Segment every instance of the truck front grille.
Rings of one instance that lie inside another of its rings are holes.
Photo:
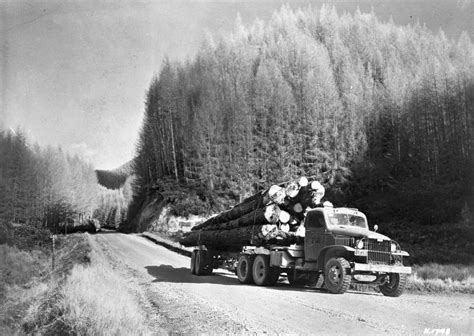
[[[364,248],[368,250],[368,262],[375,264],[390,264],[390,247],[391,241],[382,241],[380,242],[375,239],[368,239],[364,241]]]

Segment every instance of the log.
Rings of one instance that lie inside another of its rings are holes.
[[[273,202],[274,203],[279,204],[283,202],[285,196],[284,189],[274,184],[270,189],[256,194],[248,198],[228,211],[223,212],[192,228],[193,231],[203,229],[209,226],[218,225],[218,224],[228,222],[239,218],[257,209],[263,208]]]
[[[205,231],[218,230],[227,230],[232,229],[259,224],[275,224],[279,222],[281,217],[282,220],[289,219],[289,214],[283,211],[283,213],[277,205],[270,205],[264,208],[257,209],[238,218],[228,222],[218,223],[209,223],[201,227],[201,230]]]
[[[301,177],[298,181],[294,181],[289,183],[285,188],[285,193],[288,198],[296,198],[301,188],[304,187],[308,186],[309,182],[306,177]]]
[[[290,244],[294,241],[295,237],[294,233],[290,232],[287,233],[278,229],[277,225],[271,224],[266,224],[264,225],[256,225],[227,230],[201,231],[191,231],[185,234],[179,242],[182,245],[187,247],[192,246],[204,245],[217,247],[222,246],[226,247],[231,246],[257,245],[275,242],[281,244]]]
[[[287,194],[283,203],[280,207],[282,210],[288,212],[291,216],[299,222],[304,219],[306,211],[320,205],[321,199],[324,195],[325,189],[317,180],[310,183],[306,180],[297,184],[294,182],[290,183],[285,189]]]
[[[192,228],[193,231],[203,229],[209,226],[217,225],[234,220],[259,208],[263,207],[270,202],[267,192],[262,192],[252,196],[246,199],[241,203],[237,205],[230,210],[219,214],[209,219],[203,223],[196,226]]]

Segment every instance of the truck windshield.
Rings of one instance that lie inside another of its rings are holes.
[[[353,213],[337,212],[331,212],[327,213],[328,220],[330,225],[345,226],[354,226],[363,228],[367,228],[367,225],[366,220],[364,217],[357,215]]]

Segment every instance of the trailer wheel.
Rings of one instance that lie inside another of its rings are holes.
[[[260,286],[264,286],[268,285],[271,281],[271,276],[272,277],[271,273],[270,260],[269,256],[259,254],[261,255],[257,255],[254,261],[252,269],[253,269],[253,277],[255,284]]]
[[[350,285],[351,281],[351,275],[347,273],[347,269],[350,269],[350,265],[348,261],[341,257],[339,258],[332,258],[326,263],[325,270],[325,284],[329,292],[336,294],[342,294],[347,291]]]
[[[208,252],[209,251],[203,250],[197,250],[195,262],[195,274],[198,275],[211,275],[213,271],[212,261]]]
[[[196,273],[196,255],[198,250],[193,250],[191,255],[190,266],[191,274],[195,275]]]
[[[253,283],[253,273],[252,269],[253,263],[253,257],[247,254],[242,254],[239,258],[236,270],[236,273],[239,281],[244,284],[248,284]]]
[[[389,281],[383,285],[379,286],[379,288],[383,295],[391,297],[398,297],[403,293],[406,283],[406,274],[390,273],[389,276]]]

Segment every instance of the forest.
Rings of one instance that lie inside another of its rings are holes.
[[[85,218],[92,216],[92,212],[96,204],[97,190],[97,181],[94,171],[91,166],[78,157],[69,155],[60,148],[42,148],[35,144],[31,144],[21,131],[1,131],[0,136],[0,176],[1,180],[0,187],[0,218],[5,221],[20,223],[39,221],[44,225],[53,227],[64,221],[73,214],[81,215]]]
[[[43,148],[26,137],[23,131],[19,130],[0,130],[0,190],[0,243],[10,243],[28,249],[43,245],[48,248],[49,233],[65,233],[80,230],[92,230],[94,233],[97,227],[91,227],[91,220],[96,220],[97,226],[116,229],[125,217],[128,203],[127,199],[131,198],[130,189],[130,178],[122,183],[122,188],[113,188],[98,183],[98,174],[91,165],[78,156],[73,156],[59,148],[48,147]]]
[[[292,180],[300,176],[313,176],[326,186],[327,197],[337,205],[346,205],[361,208],[375,222],[420,226],[472,221],[473,198],[474,66],[473,43],[465,32],[456,41],[448,39],[442,31],[434,33],[422,25],[399,26],[392,22],[380,22],[374,13],[337,13],[333,6],[323,6],[317,10],[294,10],[284,7],[275,13],[270,21],[244,25],[238,18],[232,33],[208,37],[194,57],[182,63],[166,59],[151,84],[146,96],[145,113],[134,165],[137,177],[135,206],[131,207],[130,217],[134,216],[146,194],[153,190],[192,189],[184,198],[194,197],[207,206],[193,212],[224,208],[270,184]]]

